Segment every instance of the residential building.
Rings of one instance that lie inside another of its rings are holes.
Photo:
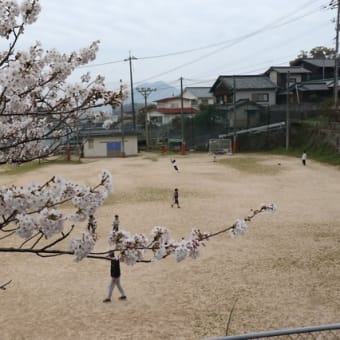
[[[242,100],[248,100],[263,106],[268,106],[276,104],[276,91],[277,85],[270,80],[268,76],[261,74],[263,75],[234,75],[236,76],[225,75],[219,76],[211,88],[210,91],[216,99],[216,103],[223,105],[232,104]]]
[[[183,91],[183,97],[191,100],[191,107],[197,108],[198,110],[200,105],[214,105],[215,103],[215,98],[211,92],[210,91],[210,87],[185,87]]]
[[[239,129],[246,129],[267,123],[263,119],[264,113],[266,113],[266,107],[263,106],[251,101],[244,99],[245,100],[240,100],[233,105],[233,104],[223,106],[223,108],[219,108],[219,111],[223,111],[225,116],[226,122],[226,126],[228,130]]]
[[[148,117],[147,121],[152,120],[160,125],[168,124],[175,118],[181,116],[182,112],[185,117],[191,117],[197,113],[199,109],[192,107],[192,99],[183,97],[183,111],[182,108],[182,100],[181,96],[174,96],[160,99],[156,101],[157,108],[147,113]]]
[[[309,76],[313,73],[309,70],[308,70],[301,66],[272,66],[264,73],[277,87],[276,99],[276,103],[279,104],[285,103],[287,100],[287,86],[291,90],[295,91],[298,85],[305,81],[309,79]]]
[[[307,80],[314,80],[327,79],[334,78],[335,63],[334,59],[320,58],[299,58],[295,60],[290,62],[290,66],[299,66],[304,68],[310,71],[311,73]],[[339,74],[340,76],[340,69]]]

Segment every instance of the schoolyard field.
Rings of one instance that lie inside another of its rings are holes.
[[[214,232],[232,225],[236,219],[245,217],[263,203],[274,202],[278,208],[276,213],[262,213],[249,222],[249,233],[233,239],[226,233],[213,238],[202,247],[200,258],[184,260],[178,264],[172,256],[154,263],[140,263],[133,266],[121,265],[121,283],[127,295],[127,301],[118,300],[119,294],[115,287],[111,303],[103,304],[110,276],[110,262],[101,260],[85,259],[77,264],[69,254],[45,259],[32,254],[0,253],[0,284],[12,279],[6,290],[0,290],[0,338],[6,340],[86,340],[169,339],[190,340],[225,335],[227,322],[233,307],[229,328],[229,335],[340,322],[340,169],[307,159],[305,168],[299,158],[261,154],[237,154],[230,156],[218,156],[216,163],[209,154],[189,154],[176,156],[179,173],[174,170],[170,161],[171,156],[143,153],[139,157],[83,160],[82,164],[61,164],[45,166],[32,171],[15,174],[4,172],[0,174],[0,185],[42,183],[56,174],[83,184],[96,185],[101,168],[112,172],[114,180],[114,191],[96,214],[98,225],[98,240],[94,251],[103,251],[109,248],[107,239],[115,213],[120,217],[120,229],[149,234],[153,226],[167,226],[173,239],[188,238],[193,226],[205,231]],[[174,188],[178,188],[181,208],[171,208],[171,198]],[[73,235],[79,235],[85,228],[87,223],[80,223]],[[4,239],[0,246],[10,246],[10,239]],[[68,239],[60,248],[68,249]]]

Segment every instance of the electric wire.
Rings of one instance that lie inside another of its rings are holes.
[[[308,13],[299,17],[286,21],[280,24],[279,22],[283,20],[288,16],[295,14],[303,9],[307,6],[319,1],[319,0],[310,1],[310,0],[305,3],[294,10],[278,18],[274,21],[253,32],[247,34],[233,39],[230,39],[215,43],[195,48],[178,51],[157,55],[141,57],[136,58],[139,60],[155,59],[191,53],[219,46],[223,46],[227,44],[232,44],[239,41],[247,38],[264,31],[267,29],[277,28],[285,25],[288,23],[298,20],[303,17],[312,14]],[[123,59],[101,63],[94,64],[81,66],[78,68],[96,67],[125,62],[130,59]],[[316,10],[319,11],[320,7]],[[314,13],[315,9],[311,12]],[[273,27],[269,27],[273,25]]]

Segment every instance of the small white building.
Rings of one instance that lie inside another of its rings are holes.
[[[137,135],[134,133],[123,133],[111,130],[93,130],[89,131],[82,131],[81,135],[83,139],[83,157],[86,158],[114,157],[133,156],[138,155],[138,144]]]

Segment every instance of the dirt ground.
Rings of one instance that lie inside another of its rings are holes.
[[[188,236],[194,226],[211,233],[233,224],[237,218],[245,218],[252,208],[258,208],[262,203],[275,202],[279,208],[275,214],[265,213],[258,216],[249,224],[249,233],[233,240],[226,233],[211,239],[203,249],[199,258],[178,263],[172,258],[149,264],[141,263],[134,266],[121,265],[122,273],[121,282],[129,299],[120,302],[118,291],[114,290],[112,303],[102,304],[109,281],[109,262],[86,259],[78,264],[68,255],[55,258],[43,259],[34,255],[0,253],[0,282],[12,281],[5,291],[0,291],[0,338],[5,340],[114,339],[199,339],[225,335],[226,325],[231,309],[235,303],[228,335],[277,329],[334,323],[340,320],[340,210],[339,206],[340,188],[340,172],[338,168],[307,160],[307,166],[303,167],[299,158],[267,155],[245,155],[219,156],[216,163],[208,154],[179,155],[176,159],[180,170],[177,174],[172,167],[169,156],[141,155],[130,158],[87,160],[81,165],[55,165],[17,176],[0,175],[0,184],[27,184],[33,180],[40,183],[57,174],[84,184],[96,184],[100,169],[108,169],[113,173],[115,190],[97,214],[99,238],[95,250],[99,251],[108,249],[107,237],[115,213],[120,215],[121,229],[149,234],[154,225],[168,226],[174,239]],[[181,209],[171,208],[171,195],[175,187],[179,188]],[[86,227],[83,222],[75,233],[79,233]],[[3,240],[0,246],[9,246],[9,240]]]

